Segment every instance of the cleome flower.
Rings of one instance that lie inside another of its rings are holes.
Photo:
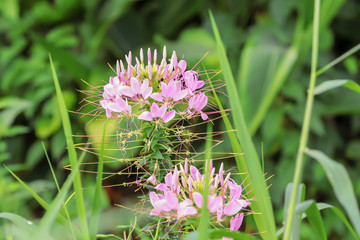
[[[116,68],[116,76],[110,77],[109,82],[104,86],[100,103],[101,107],[105,110],[107,118],[109,118],[115,115],[116,117],[129,116],[136,117],[141,120],[165,123],[171,120],[177,115],[190,118],[200,115],[204,121],[208,119],[207,115],[202,111],[207,104],[209,98],[205,95],[203,87],[205,82],[198,79],[198,75],[196,71],[192,70],[186,70],[187,64],[185,60],[178,61],[175,50],[168,61],[167,56],[166,47],[164,47],[162,60],[157,64],[157,51],[152,52],[148,48],[147,57],[147,65],[144,61],[144,54],[142,48],[140,51],[140,59],[136,58],[134,66],[131,52],[125,56],[127,68],[122,61],[117,61]],[[168,108],[169,112],[165,112]],[[162,105],[160,108],[158,104]],[[183,105],[182,107],[177,105]]]
[[[175,166],[174,170],[166,175],[165,179],[165,183],[160,183],[155,179],[153,175],[147,181],[154,185],[157,192],[153,191],[149,193],[150,200],[152,207],[150,215],[163,217],[172,220],[183,221],[192,217],[198,217],[200,211],[203,207],[203,200],[204,180],[205,178],[195,166],[189,166],[188,159],[186,159],[184,165],[179,164],[180,170]],[[242,186],[237,184],[231,177],[231,172],[224,177],[223,162],[220,167],[219,172],[215,175],[215,169],[210,163],[210,169],[208,199],[207,207],[210,214],[213,225],[223,226],[230,222],[230,231],[237,231],[241,226],[244,216],[243,210],[250,205],[250,200],[245,198],[243,194],[243,190]]]

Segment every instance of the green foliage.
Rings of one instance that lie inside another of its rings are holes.
[[[263,152],[264,163],[260,168],[269,176],[276,175],[267,181],[277,226],[283,221],[283,198],[287,184],[291,181],[305,105],[310,63],[313,1],[236,1],[181,1],[173,3],[166,0],[154,1],[49,1],[35,0],[31,1],[3,0],[0,5],[0,73],[0,160],[24,182],[17,182],[5,168],[0,168],[0,212],[10,212],[36,223],[32,218],[43,214],[42,209],[31,194],[48,203],[53,201],[56,191],[51,175],[56,175],[61,186],[68,174],[63,168],[69,164],[66,152],[66,138],[61,128],[61,121],[48,62],[48,53],[52,53],[61,83],[66,109],[69,110],[76,148],[95,153],[87,156],[86,163],[80,167],[85,172],[97,171],[96,165],[101,147],[104,121],[94,120],[94,116],[81,117],[72,113],[85,103],[82,113],[94,112],[97,107],[86,101],[79,103],[86,95],[77,93],[75,89],[95,90],[90,86],[103,85],[113,73],[106,63],[114,64],[116,59],[123,59],[125,53],[131,50],[136,56],[141,46],[160,49],[166,44],[170,54],[173,49],[193,67],[205,55],[201,63],[194,68],[202,72],[201,64],[206,69],[221,70],[208,12],[211,8],[218,27],[235,81],[233,88],[238,89],[244,117],[258,155]],[[316,96],[310,121],[309,146],[322,152],[331,159],[340,159],[353,183],[355,199],[359,201],[359,147],[360,119],[359,96],[357,92],[359,81],[359,33],[354,30],[354,26],[359,26],[358,15],[360,4],[357,0],[321,0],[318,80],[331,88],[343,86]],[[321,199],[333,205],[317,203],[319,211],[326,209],[322,216],[328,239],[352,239],[357,237],[352,227],[354,221],[344,214],[325,172],[318,163],[306,162],[303,176],[309,199]],[[124,154],[118,149],[119,143],[113,136],[128,123],[108,120],[107,124],[104,155],[104,172],[116,172],[127,164],[123,159],[138,155],[139,151],[133,137],[127,140],[130,149]],[[118,192],[133,209],[133,193],[109,187],[106,196],[103,191],[98,234],[114,232],[116,220],[121,220],[124,225],[128,224],[133,212],[110,209],[111,214],[104,213],[102,207],[109,208],[110,203],[119,200],[111,193]],[[216,147],[218,152],[243,152],[234,131],[220,138],[226,142]],[[0,220],[0,238],[18,237],[22,239],[27,232],[22,232],[9,220]],[[84,201],[90,207],[95,193],[89,188],[95,185],[95,174],[83,173]],[[300,239],[312,239],[315,234],[307,221],[301,221],[300,226]],[[224,88],[217,91],[219,99],[226,109],[238,100],[223,94]],[[248,172],[244,159],[257,161],[246,154],[234,156],[240,171]],[[77,208],[72,198],[66,204],[71,220],[78,218]],[[45,144],[55,174],[50,173],[41,142]],[[258,231],[250,219],[242,231],[253,233]],[[216,86],[224,76],[223,72],[211,80]],[[58,233],[65,233],[56,221],[52,230]],[[222,124],[215,124],[214,131],[226,130]],[[121,183],[109,181],[104,175],[104,184],[109,185]],[[353,79],[348,81],[327,82],[329,79]],[[145,239],[139,227],[134,233]],[[231,130],[231,123],[224,118],[225,125]],[[151,154],[159,153],[154,144]],[[314,224],[320,229],[321,223],[315,220]],[[203,148],[194,143],[195,150]],[[81,77],[90,85],[81,83]],[[238,132],[244,131],[232,124]],[[316,217],[316,210],[312,204],[312,210]],[[25,185],[33,191],[30,195]],[[126,216],[122,221],[118,216]],[[81,137],[84,133],[89,139]],[[229,139],[233,142],[233,151]],[[89,140],[89,147],[84,147]],[[345,209],[347,214],[351,209]]]

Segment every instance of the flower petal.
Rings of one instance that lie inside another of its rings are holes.
[[[176,113],[175,110],[172,110],[170,111],[164,115],[163,120],[166,124],[168,122],[174,118]]]
[[[153,120],[153,116],[152,115],[149,111],[146,111],[144,112],[138,116],[138,119],[142,120],[151,121]]]
[[[203,198],[202,194],[201,194],[198,192],[193,192],[193,199],[195,203],[198,208],[202,208],[203,202]]]

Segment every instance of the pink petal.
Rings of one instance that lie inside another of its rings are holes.
[[[202,194],[201,194],[198,192],[193,192],[193,199],[195,203],[198,208],[202,208],[203,202],[203,198]]]
[[[223,197],[219,196],[217,197],[216,197],[212,199],[211,200],[209,196],[209,198],[208,207],[210,212],[214,213],[215,211],[216,213],[221,206],[222,204],[222,198]]]
[[[184,216],[191,215],[196,215],[198,213],[196,209],[197,208],[195,208],[191,206],[189,207],[179,208],[177,212],[178,217],[177,215],[177,217],[178,219]]]
[[[117,94],[116,90],[112,84],[106,84],[104,87],[104,92],[112,97],[116,96],[116,92]]]
[[[230,223],[230,231],[238,231],[242,223],[244,216],[244,215],[245,214],[241,213],[239,214],[238,214],[234,217],[231,218]]]
[[[159,93],[153,93],[153,95],[152,93],[150,97],[157,101],[162,102],[163,102],[163,98],[161,94]]]
[[[167,212],[172,210],[172,206],[169,203],[167,199],[162,199],[156,202],[155,203],[157,209]]]
[[[196,85],[196,89],[198,89],[204,86],[205,82],[203,81],[198,81]]]
[[[154,103],[152,103],[151,108],[151,113],[154,118],[160,117],[159,116],[159,109],[160,111],[158,104]]]
[[[201,175],[198,169],[194,166],[190,166],[190,171],[191,175],[194,180],[195,181],[199,179],[200,181],[201,179]]]
[[[167,205],[172,209],[176,209],[178,207],[179,203],[179,201],[175,193],[169,191],[165,193],[165,198],[167,202]]]
[[[163,104],[160,108],[158,112],[158,117],[162,118],[163,119],[165,115],[167,108],[166,104]]]
[[[169,190],[167,186],[165,185],[167,184],[162,183],[158,185],[154,188],[157,190],[163,191],[164,192]]]
[[[165,123],[169,122],[170,120],[174,118],[176,113],[175,110],[172,110],[170,111],[164,115],[163,120]]]
[[[126,96],[129,97],[133,97],[135,94],[131,88],[132,87],[124,86],[120,91],[121,94]]]
[[[151,191],[149,194],[150,201],[154,208],[156,206],[156,202],[159,201],[159,197],[158,196],[155,192]]]
[[[153,120],[153,118],[150,112],[148,111],[146,111],[144,112],[138,116],[138,119],[142,120],[151,121]]]
[[[138,79],[134,77],[132,77],[131,80],[131,87],[132,91],[136,94],[139,94],[140,92],[140,83]]]
[[[203,112],[201,112],[201,117],[205,122],[208,118],[208,115]]]
[[[173,177],[172,172],[169,172],[165,177],[165,182],[167,186],[171,187],[172,185],[172,175]]]
[[[187,64],[186,61],[182,60],[180,60],[178,64],[178,66],[181,70],[181,72],[184,72],[186,69]]]
[[[230,216],[231,216],[239,212],[246,204],[245,205],[243,201],[241,201],[234,199],[235,200],[231,200],[225,207],[224,210],[224,214]]]
[[[142,94],[144,99],[146,99],[151,95],[153,88],[152,87],[148,87]]]
[[[186,90],[182,90],[177,92],[176,92],[173,97],[173,100],[176,101],[183,99],[188,93],[188,91]]]

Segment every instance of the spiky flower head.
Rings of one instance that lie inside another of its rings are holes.
[[[198,79],[198,75],[196,71],[192,70],[186,70],[187,64],[185,60],[178,61],[175,50],[168,61],[167,56],[166,47],[164,47],[162,60],[157,64],[157,52],[155,49],[152,56],[151,49],[148,49],[147,56],[147,61],[144,60],[144,54],[142,48],[140,51],[140,60],[136,56],[134,65],[131,52],[125,56],[127,67],[121,60],[116,63],[116,77],[110,77],[109,83],[104,86],[103,98],[100,102],[102,108],[105,109],[107,117],[115,116],[119,117],[126,116],[136,117],[141,120],[159,123],[165,123],[171,120],[177,115],[187,119],[201,114],[202,120],[207,120],[208,116],[202,111],[208,101],[203,88],[205,82]],[[176,107],[183,104],[185,107]]]
[[[189,166],[188,159],[186,159],[184,165],[179,164],[180,170],[175,166],[174,170],[166,175],[164,183],[157,182],[153,175],[149,178],[149,182],[153,184],[158,192],[152,191],[149,193],[150,201],[153,207],[150,213],[151,215],[160,216],[172,220],[176,220],[180,222],[184,221],[189,218],[197,217],[203,207],[203,198],[204,182],[205,178],[195,166]],[[231,177],[231,173],[225,174],[222,163],[217,174],[215,174],[215,169],[210,163],[210,169],[208,199],[207,207],[210,214],[212,223],[221,226],[225,223],[230,221],[230,231],[236,231],[240,228],[244,215],[243,210],[250,205],[250,200],[245,198],[243,194],[243,190],[242,186],[237,184]]]

